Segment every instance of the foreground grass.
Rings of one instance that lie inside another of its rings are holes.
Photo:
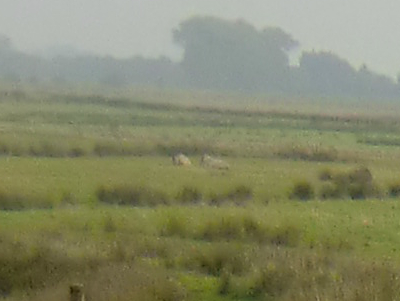
[[[83,281],[94,296],[99,296],[94,287],[101,291],[101,282],[108,282],[122,300],[130,300],[128,296],[147,294],[154,277],[162,284],[165,279],[172,279],[160,294],[169,294],[171,300],[186,298],[193,300],[210,297],[219,300],[234,298],[239,300],[264,298],[268,296],[274,300],[308,300],[318,295],[334,300],[341,294],[343,300],[353,300],[358,293],[365,297],[373,295],[379,298],[387,295],[389,299],[378,300],[395,300],[398,290],[392,279],[398,277],[394,268],[400,264],[399,252],[392,247],[399,244],[398,231],[400,225],[396,218],[400,209],[396,201],[328,202],[294,203],[288,202],[243,208],[231,207],[218,208],[198,207],[123,208],[103,206],[92,208],[79,207],[44,211],[12,212],[0,212],[2,226],[0,230],[1,242],[3,246],[0,259],[8,268],[0,270],[0,278],[7,279],[11,270],[14,282],[2,281],[2,291],[16,298],[22,290],[43,296],[61,295],[69,282]],[[140,283],[141,275],[150,281],[147,292],[134,289],[129,283]],[[124,275],[119,284],[113,282],[117,274]],[[385,291],[389,285],[392,291]]]
[[[8,301],[23,300],[68,300],[68,284],[83,282],[90,300],[227,300],[399,300],[398,268],[400,264],[398,232],[400,228],[398,198],[400,194],[398,105],[393,103],[364,103],[352,100],[313,100],[148,90],[105,91],[100,87],[87,87],[74,93],[48,87],[43,91],[31,87],[24,90],[1,86],[0,100],[0,297]],[[199,165],[200,157],[205,152],[221,158],[229,164],[229,170],[219,170]],[[170,155],[183,151],[193,161],[190,167],[173,167]],[[357,170],[365,171],[368,180],[351,180]],[[360,200],[351,200],[354,188],[363,189]]]

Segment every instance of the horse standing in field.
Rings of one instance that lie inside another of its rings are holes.
[[[190,166],[191,164],[191,162],[189,158],[183,154],[182,153],[178,153],[178,154],[172,156],[172,161],[174,165],[181,166]]]

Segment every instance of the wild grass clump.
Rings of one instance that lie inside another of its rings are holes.
[[[58,143],[53,143],[49,141],[42,141],[42,142],[32,145],[29,146],[28,154],[29,156],[40,157],[66,157],[68,153],[68,151],[67,147]]]
[[[113,233],[117,231],[117,227],[115,222],[113,218],[110,216],[106,216],[103,223],[103,228],[105,232],[109,233]]]
[[[398,282],[399,273],[395,268],[383,263],[371,263],[331,254],[311,252],[307,251],[274,249],[263,248],[256,252],[263,255],[253,259],[250,271],[242,276],[230,275],[228,280],[224,279],[221,274],[220,285],[223,290],[224,294],[236,299],[247,298],[253,298],[257,300],[282,300],[286,301],[293,300],[301,301],[316,300],[342,300],[346,301],[361,300],[397,300],[400,296],[400,286]]]
[[[203,201],[203,195],[198,188],[188,186],[184,186],[178,193],[176,197],[176,200],[180,203],[185,205],[192,204],[197,204]]]
[[[332,147],[323,147],[319,145],[302,146],[298,145],[291,145],[282,148],[274,153],[279,157],[284,159],[299,160],[310,161],[327,162],[331,162],[339,160],[339,154],[336,148]]]
[[[328,168],[324,168],[321,170],[320,171],[318,176],[319,180],[324,181],[328,181],[332,180],[334,175],[333,174],[332,170]]]
[[[88,155],[88,151],[87,150],[83,148],[78,146],[75,146],[68,149],[67,154],[68,157],[75,158],[84,156]]]
[[[79,204],[79,201],[77,197],[74,193],[70,192],[64,192],[61,196],[60,202],[59,205],[62,206],[67,206],[65,207],[71,206],[75,206]]]
[[[332,173],[331,177],[325,181],[326,183],[321,187],[320,195],[322,199],[335,198],[350,198],[354,200],[370,198],[379,196],[380,194],[379,190],[373,179],[372,174],[368,168],[364,167],[360,167],[351,170],[347,172],[336,173]]]
[[[118,143],[111,141],[100,141],[96,142],[93,148],[92,152],[94,155],[102,157],[107,156],[113,156],[130,155],[135,154],[134,150],[133,149],[121,144],[122,143]]]
[[[157,143],[154,147],[154,153],[161,155],[167,155],[169,156],[173,154],[179,153],[183,153],[192,156],[199,155],[208,152],[212,150],[217,151],[216,146],[208,142],[201,140],[192,139],[189,141],[175,141],[172,143],[161,142]]]
[[[17,291],[24,291],[41,290],[49,286],[54,285],[66,277],[78,271],[90,270],[90,266],[97,266],[96,260],[86,260],[82,258],[79,259],[67,257],[65,254],[53,251],[43,242],[39,242],[36,244],[30,245],[2,240],[0,251],[0,295],[8,295]]]
[[[104,264],[96,269],[82,274],[77,274],[75,278],[68,277],[57,285],[48,287],[30,295],[28,299],[23,299],[23,301],[41,301],[64,300],[70,300],[66,293],[69,285],[76,282],[78,278],[83,286],[83,290],[85,294],[85,300],[89,300],[108,301],[112,300],[125,301],[137,300],[156,301],[181,301],[186,300],[187,295],[185,290],[176,279],[175,275],[168,273],[164,270],[147,264],[137,263],[114,263]]]
[[[395,198],[399,197],[400,195],[400,184],[398,181],[397,183],[393,183],[389,185],[389,192],[388,192],[390,197]]]
[[[189,229],[185,219],[183,216],[168,215],[166,219],[163,223],[161,229],[160,234],[164,236],[178,236],[183,238],[188,236]]]
[[[293,273],[289,267],[284,265],[280,266],[276,266],[275,263],[268,263],[263,266],[253,275],[251,280],[252,284],[249,290],[249,295],[256,297],[276,298],[280,298],[290,287],[293,280]]]
[[[292,199],[296,199],[300,200],[305,201],[309,200],[313,198],[315,194],[314,189],[312,185],[309,181],[303,180],[294,184],[294,186],[290,194],[290,198]]]
[[[224,240],[225,241],[250,241],[262,244],[269,244],[292,247],[298,245],[301,239],[301,230],[297,227],[289,223],[272,227],[266,225],[250,216],[244,215],[246,216],[227,216],[217,220],[213,220],[206,222],[197,233],[197,238],[212,242]]]
[[[89,300],[107,301],[111,300],[126,301],[137,300],[160,301],[178,301],[185,300],[186,296],[185,289],[176,281],[174,276],[162,269],[150,265],[142,264],[129,264],[123,263],[119,265],[115,264],[103,267],[96,272],[88,281],[87,286],[87,296]]]
[[[50,209],[54,207],[54,203],[47,197],[39,197],[29,196],[18,193],[11,192],[0,190],[0,210],[15,211],[27,210],[34,209]]]
[[[204,225],[200,233],[200,238],[205,240],[212,241],[217,241],[224,240],[226,241],[243,239],[244,235],[244,228],[242,222],[240,218],[233,216],[226,217],[222,217],[221,219],[209,221]]]
[[[243,248],[226,243],[218,244],[205,248],[199,249],[194,256],[187,258],[186,266],[190,269],[194,269],[203,273],[214,276],[220,276],[223,274],[243,275],[249,268],[249,260]]]
[[[245,185],[238,185],[231,190],[221,193],[210,193],[208,204],[214,206],[220,206],[226,204],[232,204],[238,206],[245,206],[253,197],[253,192],[251,188]]]
[[[165,205],[169,203],[168,197],[162,192],[147,187],[124,185],[112,187],[100,186],[97,190],[96,194],[99,201],[103,203],[114,205],[127,206],[137,206],[139,207],[146,206],[150,207],[160,205]]]
[[[360,143],[368,145],[379,146],[400,146],[400,138],[398,137],[388,137],[384,136],[382,137],[362,137],[357,139],[357,143]]]

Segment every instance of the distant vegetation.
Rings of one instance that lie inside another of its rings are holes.
[[[183,22],[173,32],[174,42],[185,50],[182,62],[174,62],[165,56],[155,59],[136,57],[124,59],[117,59],[110,57],[97,57],[89,54],[59,55],[48,59],[26,54],[15,49],[7,38],[0,38],[0,78],[13,83],[49,83],[63,85],[82,83],[98,83],[112,87],[119,87],[136,85],[174,88],[203,89],[218,91],[233,91],[245,93],[263,93],[279,95],[328,96],[375,98],[385,98],[392,99],[400,96],[400,84],[385,76],[377,74],[364,65],[357,69],[352,66],[344,59],[331,52],[302,52],[298,66],[290,66],[289,55],[300,43],[280,28],[270,27],[260,30],[241,20],[232,22],[210,17],[194,17]]]
[[[0,91],[0,299],[7,301],[68,301],[68,287],[73,283],[82,283],[88,300],[110,301],[115,300],[183,301],[208,300],[223,301],[400,300],[399,214],[400,182],[399,165],[400,105],[392,101],[365,104],[365,100],[346,98],[300,98],[180,91],[164,89],[109,89],[101,85],[74,86],[74,92],[59,86],[1,84]],[[183,153],[192,164],[174,164],[171,156]]]

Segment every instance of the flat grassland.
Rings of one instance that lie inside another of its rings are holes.
[[[346,300],[398,300],[400,296],[400,203],[400,102],[346,99],[305,99],[146,89],[115,90],[92,87],[65,89],[50,87],[15,87],[2,85],[0,92],[0,300],[68,300],[68,285],[82,282],[89,300]],[[204,153],[224,160],[230,169],[221,169],[201,166],[200,159]],[[186,154],[192,162],[192,166],[173,166],[171,156],[179,152]]]

